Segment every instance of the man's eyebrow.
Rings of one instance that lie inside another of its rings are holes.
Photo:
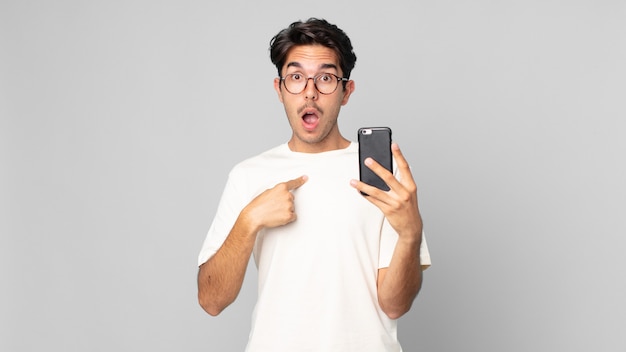
[[[327,64],[329,63],[320,65],[320,68],[325,69],[333,69],[337,70],[337,66],[334,64]]]
[[[327,63],[319,65],[320,69],[333,69],[337,70],[337,66],[334,64],[328,63]],[[302,65],[298,62],[289,62],[286,66],[287,68],[291,67],[302,68]]]
[[[286,66],[287,68],[292,67],[302,68],[302,65],[300,63],[296,62],[289,62]]]

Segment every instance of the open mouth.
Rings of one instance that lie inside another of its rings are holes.
[[[302,117],[303,124],[306,130],[312,130],[316,128],[319,122],[319,118],[318,114],[314,109],[305,111]]]

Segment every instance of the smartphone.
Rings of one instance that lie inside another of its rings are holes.
[[[367,157],[371,157],[392,173],[391,130],[389,127],[368,127],[358,129],[359,155],[359,172],[361,181],[385,191],[390,191],[389,186],[378,176],[363,163]]]

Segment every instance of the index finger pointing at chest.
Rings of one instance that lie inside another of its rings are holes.
[[[287,188],[289,191],[294,190],[298,188],[304,184],[308,179],[308,177],[306,176],[302,176],[285,182],[285,184],[287,187]]]

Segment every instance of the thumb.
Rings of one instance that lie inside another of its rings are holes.
[[[285,182],[285,184],[287,187],[289,191],[294,190],[298,188],[304,184],[308,179],[309,178],[305,175]]]

